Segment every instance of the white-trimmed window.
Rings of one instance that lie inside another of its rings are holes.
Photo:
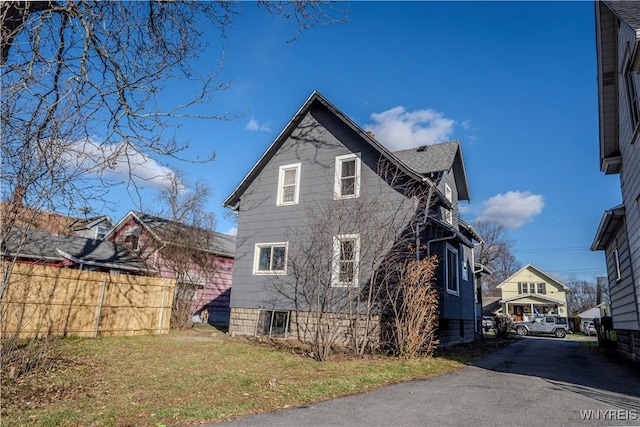
[[[340,287],[353,286],[358,286],[358,280],[359,259],[360,251],[360,239],[358,234],[347,234],[343,235],[335,235],[333,241],[333,255],[332,278],[332,286]]]
[[[451,187],[447,184],[445,182],[445,196],[447,200],[451,203],[452,203],[452,191]],[[452,209],[445,209],[445,219],[447,223],[452,224],[453,224],[453,216]]]
[[[254,258],[253,274],[285,274],[286,272],[287,251],[288,243],[286,242],[280,242],[276,243],[260,243],[255,245]]]
[[[633,131],[635,130],[640,122],[640,99],[638,95],[638,91],[635,79],[636,73],[631,67],[629,62],[625,71],[625,83],[629,107],[630,119]]]
[[[102,226],[97,226],[96,229],[96,234],[95,238],[98,240],[102,240],[106,235],[109,231],[109,228]]]
[[[299,199],[300,175],[301,163],[285,165],[279,168],[278,186],[277,193],[277,206],[297,204]]]
[[[538,283],[522,282],[518,282],[519,294],[546,294],[546,285],[544,282]]]
[[[336,199],[356,198],[359,197],[360,185],[361,159],[355,154],[350,154],[336,157],[335,166],[335,178],[334,193]]]
[[[447,244],[446,249],[445,277],[446,285],[446,289],[448,293],[459,295],[459,274],[458,251],[453,247]]]

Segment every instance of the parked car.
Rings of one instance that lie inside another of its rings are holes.
[[[598,334],[597,333],[595,327],[595,325],[593,321],[583,321],[581,324],[582,333],[589,336]]]
[[[518,335],[523,336],[531,334],[552,334],[559,338],[564,338],[567,333],[572,333],[570,329],[566,318],[557,316],[540,316],[535,318],[531,321],[526,321],[516,322],[513,327]]]
[[[495,322],[493,317],[489,316],[483,316],[482,323],[482,324],[484,331],[488,331],[492,329],[495,329]]]

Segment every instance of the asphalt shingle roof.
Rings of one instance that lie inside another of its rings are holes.
[[[606,1],[606,3],[619,19],[623,21],[635,31],[637,36],[640,29],[640,2],[636,1]]]
[[[128,270],[146,271],[148,266],[135,254],[131,253],[128,249],[113,242],[86,238],[72,235],[54,234],[41,230],[33,230],[13,229],[2,243],[1,251],[3,255],[12,256],[19,255],[19,257],[52,261],[61,261],[67,258],[60,251],[88,264],[99,265],[110,268],[118,268]]]
[[[161,240],[165,242],[171,242],[171,240],[176,240],[173,236],[187,236],[192,239],[191,244],[198,248],[221,255],[230,257],[234,257],[236,244],[236,237],[234,236],[186,225],[178,222],[151,215],[138,212],[133,212],[144,224],[150,230]]]
[[[452,166],[459,147],[459,141],[455,140],[447,142],[430,145],[394,152],[394,156],[412,170],[421,175],[426,175],[430,173],[445,171],[449,170]]]

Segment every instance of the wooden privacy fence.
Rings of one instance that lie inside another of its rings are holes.
[[[3,279],[6,285],[2,298],[0,312],[0,338],[18,337],[23,338],[43,337],[55,335],[84,337],[113,336],[167,333],[169,329],[175,282],[170,279],[65,269],[29,264],[15,264],[9,271],[9,263],[3,263]]]

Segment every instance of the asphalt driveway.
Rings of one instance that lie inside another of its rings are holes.
[[[355,395],[306,406],[243,418],[221,424],[229,426],[502,426],[540,426],[544,425],[577,426],[627,425],[640,426],[640,368],[608,357],[596,349],[584,347],[579,340],[532,337],[527,337],[463,369],[427,380],[408,382],[386,387],[364,394]]]

